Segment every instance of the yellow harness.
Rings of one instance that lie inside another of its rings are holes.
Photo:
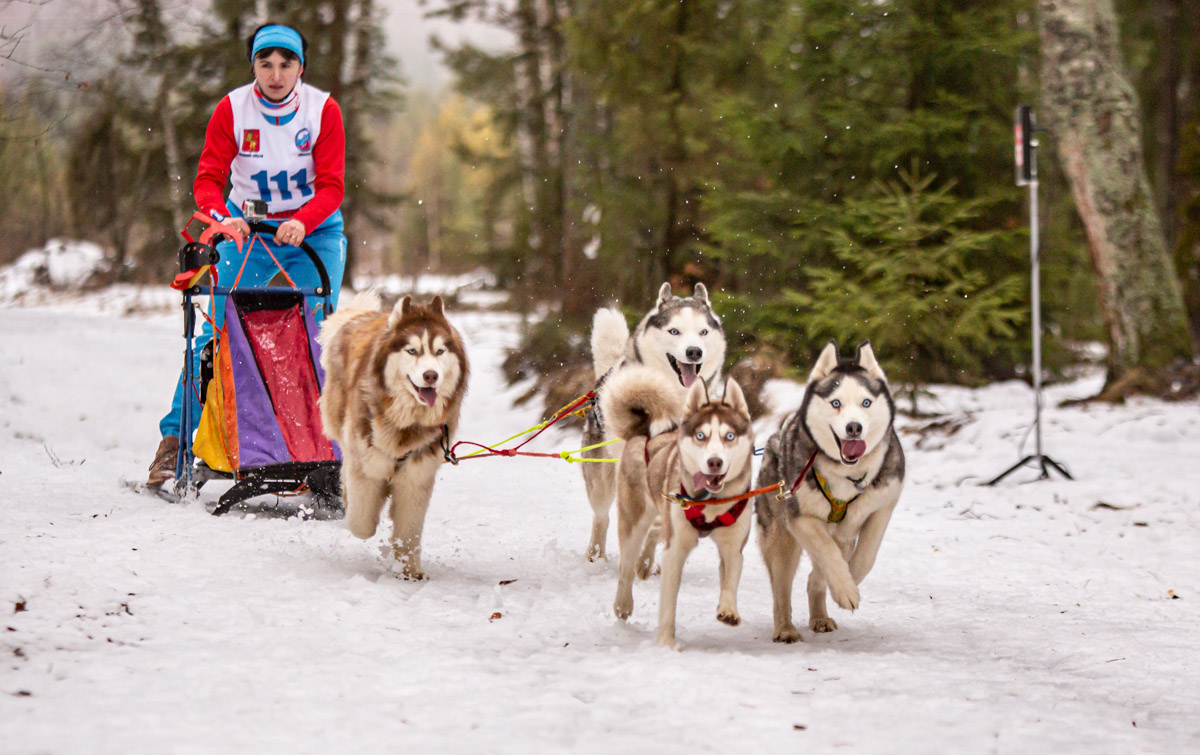
[[[845,517],[848,505],[859,497],[861,493],[848,500],[837,499],[832,494],[826,481],[814,467],[812,470],[816,483],[831,507],[831,510],[827,520],[830,523],[840,523]]]

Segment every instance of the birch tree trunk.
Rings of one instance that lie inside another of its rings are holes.
[[[1042,95],[1050,141],[1055,145],[1086,233],[1097,279],[1099,301],[1109,332],[1109,374],[1105,393],[1114,398],[1136,390],[1162,390],[1162,377],[1175,359],[1190,357],[1191,349],[1179,284],[1166,249],[1162,226],[1147,176],[1140,139],[1139,107],[1121,60],[1113,0],[1038,0],[1042,63]]]
[[[172,228],[181,229],[188,218],[190,191],[185,198],[183,178],[184,171],[178,143],[171,92],[175,76],[170,70],[159,73],[155,97],[155,104],[160,124],[166,161],[167,185],[170,191],[170,209]],[[163,67],[173,46],[158,0],[138,0],[137,9],[142,29],[138,35],[138,39],[150,61]]]
[[[171,93],[167,75],[160,78],[156,96],[156,103],[159,113],[168,176],[167,181],[171,195],[170,207],[173,229],[181,229],[189,216],[185,213],[191,196],[185,197],[183,188],[185,184],[183,164],[179,149],[175,122],[171,106]]]
[[[553,243],[546,251],[555,256],[553,263],[557,272],[559,295],[565,311],[576,315],[585,312],[588,298],[578,294],[583,283],[580,279],[581,246],[577,239],[574,210],[569,200],[570,185],[573,179],[570,169],[572,131],[569,74],[563,28],[565,18],[569,18],[569,6],[561,0],[545,0],[549,91],[547,114],[552,163],[549,177],[550,205],[547,209],[552,220]]]
[[[525,298],[531,297],[534,287],[554,284],[557,259],[546,255],[551,243],[548,218],[549,192],[547,186],[549,155],[546,103],[546,88],[542,73],[544,55],[543,28],[536,0],[518,0],[514,10],[518,52],[517,81],[519,120],[518,144],[521,157],[523,190],[526,206],[530,208],[529,250],[523,263],[523,285],[526,289]]]

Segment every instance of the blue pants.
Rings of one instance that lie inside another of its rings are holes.
[[[325,266],[330,282],[332,306],[336,308],[346,262],[346,240],[340,210],[305,237],[305,242],[312,247]],[[298,287],[315,288],[321,284],[319,274],[305,252],[298,247],[277,245],[271,236],[259,235]],[[238,283],[238,288],[267,286],[280,269],[262,249],[259,241],[255,241],[254,248]],[[218,245],[220,260],[217,265],[219,285],[232,286],[245,257],[232,241],[227,241]],[[160,421],[161,436],[180,436],[183,410],[184,372],[181,368],[180,378],[177,382],[170,410]],[[213,325],[205,320],[194,343],[193,376],[199,381],[201,352],[213,338]],[[219,329],[224,323],[224,296],[210,302],[209,314]],[[309,297],[309,305],[318,324],[325,315],[323,297]],[[201,409],[197,395],[193,391],[191,396],[193,424],[198,424]],[[243,250],[249,250],[249,242],[243,242]]]

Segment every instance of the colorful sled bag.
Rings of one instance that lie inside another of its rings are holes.
[[[194,446],[196,456],[214,470],[232,473],[239,481],[276,476],[281,472],[305,473],[320,465],[341,462],[340,449],[324,436],[318,402],[324,381],[315,320],[302,294],[286,290],[263,292],[233,292],[226,295],[224,327],[218,332],[211,376]]]

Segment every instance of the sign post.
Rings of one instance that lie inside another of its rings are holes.
[[[1040,422],[1043,399],[1042,390],[1039,233],[1038,188],[1036,157],[1037,140],[1035,134],[1036,129],[1031,105],[1018,105],[1014,118],[1016,180],[1017,186],[1028,186],[1030,201],[1032,346],[1032,382],[1035,400],[1034,432],[1035,436],[1035,453],[1025,457],[996,477],[985,484],[994,485],[1011,473],[1033,461],[1041,470],[1041,475],[1036,479],[1048,479],[1051,467],[1068,479],[1074,479],[1060,464],[1043,454]]]

